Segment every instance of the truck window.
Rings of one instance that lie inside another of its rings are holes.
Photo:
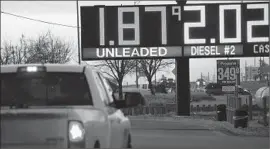
[[[93,105],[93,104],[88,84],[85,77],[83,73],[71,73],[63,72],[59,73],[51,72],[47,72],[45,76],[25,77],[20,76],[18,79],[17,73],[1,73],[1,106],[7,106],[19,104],[25,104],[29,106],[61,106],[84,105]]]
[[[101,81],[103,86],[106,90],[106,92],[109,105],[110,104],[114,102],[113,100],[112,93],[113,95],[113,91],[107,79],[105,79],[105,78],[101,73],[97,73]]]

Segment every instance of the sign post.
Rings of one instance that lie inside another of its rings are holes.
[[[270,45],[270,13],[269,15],[270,11],[270,0],[269,0],[268,7],[268,16],[269,18],[268,19],[269,33],[268,39],[269,43],[269,47]],[[270,92],[270,72],[268,72],[268,80],[269,94]],[[269,68],[270,66],[270,50],[269,52]],[[270,93],[268,98],[269,98],[268,100],[270,101],[270,100]],[[270,110],[270,103],[268,109]],[[268,124],[270,124],[270,120],[269,119]],[[268,114],[270,114],[270,111],[268,111]]]
[[[172,71],[172,73],[176,76],[177,75],[176,72],[176,66]]]

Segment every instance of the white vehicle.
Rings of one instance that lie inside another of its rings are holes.
[[[269,106],[269,87],[265,86],[267,87],[262,87],[257,90],[255,96],[255,100],[254,98],[255,104],[256,104],[261,108],[263,109],[264,107],[264,101],[262,101],[266,99],[267,107]]]
[[[131,148],[131,127],[130,120],[122,113],[121,108],[133,107],[139,104],[134,102],[126,102],[130,99],[120,100],[116,100],[107,81],[98,70],[90,66],[76,65],[46,64],[35,65],[13,65],[1,66],[1,148],[21,148],[25,147],[60,148]]]

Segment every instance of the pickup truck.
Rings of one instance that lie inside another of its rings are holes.
[[[140,104],[139,102],[129,101],[132,99],[126,99],[120,100],[115,98],[111,88],[107,80],[98,70],[91,66],[58,64],[27,64],[23,65],[11,65],[1,66],[1,148],[40,148],[127,148],[131,148],[131,124],[129,119],[123,113],[120,109],[134,107]]]

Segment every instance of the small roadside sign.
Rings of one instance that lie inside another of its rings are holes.
[[[172,72],[176,77],[176,69],[175,67],[172,71]]]
[[[235,86],[222,86],[222,91],[225,92],[234,92],[235,90]]]
[[[235,92],[236,90],[236,85],[240,85],[240,60],[238,59],[236,60],[217,60],[217,83],[221,85],[222,87],[222,91],[229,94]]]
[[[237,84],[240,85],[240,60],[238,59],[236,60],[217,60],[217,83],[223,86],[233,86]]]

